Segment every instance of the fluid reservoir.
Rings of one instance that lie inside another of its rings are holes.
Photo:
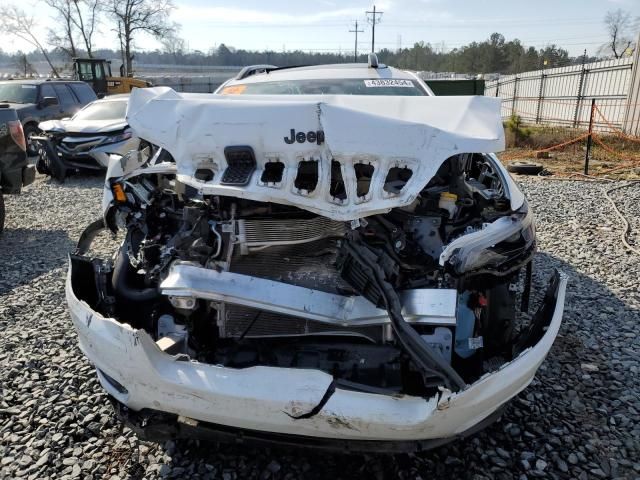
[[[454,217],[457,210],[456,202],[458,198],[456,194],[451,193],[447,192],[442,192],[440,195],[438,207],[442,209],[446,209],[449,213],[449,218],[451,219]]]
[[[468,305],[470,297],[470,292],[465,290],[458,298],[457,322],[455,336],[455,351],[461,358],[468,358],[476,352],[474,346],[471,341],[473,336],[475,324],[475,315],[472,309]]]

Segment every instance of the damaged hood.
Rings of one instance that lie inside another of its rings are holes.
[[[127,127],[127,123],[124,119],[120,120],[77,120],[70,119],[66,120],[52,120],[41,122],[38,126],[40,130],[47,132],[56,132],[79,133],[98,134],[115,132],[123,130]]]
[[[504,150],[504,133],[500,115],[500,100],[482,96],[433,97],[348,96],[344,95],[302,96],[223,96],[178,93],[166,87],[133,90],[128,104],[127,121],[136,135],[167,150],[176,161],[175,169],[178,181],[196,188],[204,194],[232,196],[260,201],[293,205],[336,220],[350,220],[387,211],[411,203],[447,158],[460,153],[489,153]],[[256,165],[245,185],[229,184],[224,174],[228,166],[225,147],[251,147],[255,155]],[[316,161],[317,183],[313,189],[302,189],[297,181],[299,165],[304,161]],[[411,175],[401,189],[385,188],[390,169],[410,169]],[[366,189],[362,187],[363,179],[356,176],[356,164],[370,165],[374,169]],[[265,164],[282,162],[280,177],[265,176]],[[336,197],[329,186],[344,183],[344,194]],[[196,177],[196,171],[209,173]]]

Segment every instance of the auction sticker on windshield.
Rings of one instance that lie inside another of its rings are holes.
[[[411,88],[415,86],[411,80],[397,79],[369,79],[364,81],[366,87],[407,87]]]

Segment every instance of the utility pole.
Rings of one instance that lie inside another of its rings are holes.
[[[358,27],[358,22],[356,19],[355,23],[355,27],[354,30],[349,30],[349,32],[355,33],[355,39],[354,58],[354,62],[357,63],[358,61],[358,33],[362,33],[365,31],[363,30],[359,30]]]
[[[380,23],[381,17],[384,12],[376,11],[375,4],[373,7],[373,11],[366,11],[368,23],[372,24],[372,43],[371,52],[374,53],[375,51],[375,27],[377,23]],[[371,17],[368,16],[371,15]]]

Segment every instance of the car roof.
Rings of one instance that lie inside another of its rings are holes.
[[[85,82],[73,80],[55,79],[56,80],[50,79],[19,79],[13,80],[9,79],[7,80],[0,81],[0,84],[37,84],[37,85],[46,83],[51,84],[61,83],[66,84],[72,83],[77,84],[86,84]]]
[[[381,65],[376,68],[369,67],[367,63],[349,63],[345,64],[331,64],[307,66],[289,67],[280,68],[276,67],[271,68],[267,67],[242,79],[233,78],[226,85],[267,82],[281,80],[296,80],[311,79],[315,80],[324,79],[346,79],[350,78],[357,79],[406,79],[415,80],[416,78],[412,73],[392,67],[385,66]]]
[[[100,102],[100,103],[112,101],[128,101],[128,100],[130,96],[129,92],[124,94],[117,94],[106,96],[100,99],[94,101],[93,103],[97,103]]]

